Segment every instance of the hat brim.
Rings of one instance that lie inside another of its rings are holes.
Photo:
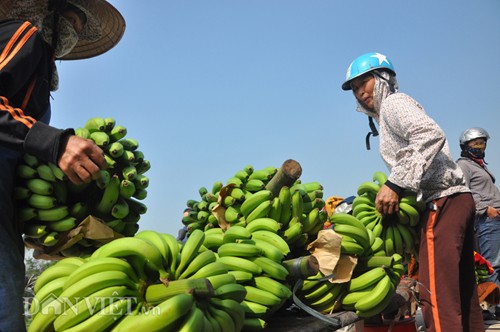
[[[87,10],[100,22],[102,32],[100,37],[92,41],[81,39],[76,45],[70,53],[58,60],[74,60],[91,58],[102,54],[113,48],[121,39],[125,31],[126,24],[124,18],[117,9],[105,0],[88,0]],[[16,6],[16,0],[2,0],[0,4],[0,20],[10,18],[9,16],[12,6]]]

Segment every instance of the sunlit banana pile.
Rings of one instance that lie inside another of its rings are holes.
[[[275,285],[263,277],[256,282],[253,291],[237,282],[238,273],[228,273],[228,267],[218,259],[217,254],[203,246],[205,233],[197,229],[182,246],[172,235],[146,230],[138,233],[133,237],[116,239],[100,247],[88,258],[67,257],[44,271],[34,284],[35,296],[30,308],[33,318],[28,331],[132,331],[137,328],[146,331],[238,331],[264,325],[264,321],[246,316],[242,302],[249,292],[259,298],[262,287],[277,289]]]
[[[195,229],[207,230],[221,227],[225,229],[237,225],[253,229],[254,225],[267,222],[261,220],[256,223],[252,222],[257,219],[264,218],[272,219],[278,234],[285,239],[291,249],[303,247],[314,239],[318,231],[322,229],[327,216],[322,210],[325,204],[323,197],[323,186],[317,182],[302,183],[299,179],[291,186],[282,186],[275,198],[272,192],[265,187],[277,172],[277,168],[272,166],[256,170],[250,165],[238,171],[224,183],[220,181],[214,182],[210,191],[205,187],[199,188],[200,200],[191,199],[187,201],[187,206],[192,209],[182,220],[189,232]]]
[[[225,264],[230,274],[234,275],[238,284],[243,285],[247,292],[242,302],[246,318],[254,322],[255,327],[263,328],[270,316],[284,306],[292,295],[289,271],[283,263],[285,259],[291,259],[308,253],[305,249],[306,245],[315,239],[327,218],[326,212],[322,210],[325,204],[323,200],[323,187],[317,182],[302,183],[298,180],[290,186],[281,186],[274,198],[271,190],[266,187],[278,170],[275,166],[256,170],[251,166],[247,166],[225,182],[218,181],[213,184],[210,191],[203,187],[199,188],[200,200],[188,200],[187,205],[192,211],[182,219],[188,230],[188,242],[194,232],[203,230],[205,234],[204,247],[217,252],[219,262]]]
[[[373,176],[373,182],[364,182],[358,188],[357,195],[352,204],[352,214],[344,213],[333,213],[328,220],[334,231],[342,236],[341,247],[341,254],[358,257],[351,280],[346,283],[330,283],[321,273],[311,280],[304,281],[300,296],[303,302],[317,310],[325,313],[340,309],[355,311],[359,317],[370,317],[382,312],[391,300],[401,277],[406,271],[405,264],[412,255],[416,255],[417,236],[415,228],[418,224],[422,203],[416,201],[415,196],[406,195],[400,201],[400,211],[396,217],[383,216],[375,209],[375,198],[381,186],[388,179],[383,172],[375,172]]]
[[[95,117],[88,120],[85,126],[75,129],[78,136],[92,140],[103,149],[108,166],[108,170],[102,170],[99,179],[83,185],[74,185],[66,177],[59,167],[49,162],[42,162],[32,155],[26,154],[17,170],[17,182],[14,193],[18,204],[18,219],[25,224],[24,235],[34,242],[46,247],[56,246],[61,238],[60,234],[74,228],[87,216],[92,215],[101,219],[116,232],[131,236],[137,232],[139,219],[146,211],[146,205],[139,201],[146,198],[149,179],[144,173],[150,168],[150,163],[139,149],[138,141],[132,138],[126,137],[127,131],[126,127],[116,124],[114,119]],[[81,251],[91,253],[97,243],[82,240],[72,248],[81,247]]]

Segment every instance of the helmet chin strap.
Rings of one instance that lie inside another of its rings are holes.
[[[365,141],[367,150],[370,150],[370,142],[369,140],[371,135],[373,135],[375,137],[379,135],[378,131],[373,121],[373,118],[369,116],[368,118],[369,120],[369,126],[371,130],[367,135]]]

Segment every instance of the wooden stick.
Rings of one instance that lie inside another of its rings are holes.
[[[301,165],[295,160],[289,159],[284,162],[278,171],[266,186],[266,189],[271,191],[274,197],[278,196],[280,189],[284,186],[290,187],[294,184],[296,180],[300,178],[302,171]]]

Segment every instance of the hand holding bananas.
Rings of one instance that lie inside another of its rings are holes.
[[[375,202],[376,207],[379,212],[383,215],[391,215],[397,213],[399,210],[399,197],[396,192],[395,192],[385,184],[382,184],[377,194]]]
[[[66,174],[70,181],[77,184],[87,183],[98,178],[100,169],[107,169],[107,164],[102,149],[95,144],[92,140],[84,139],[75,135],[71,135],[66,137],[62,144],[59,161],[59,166],[64,173]]]
[[[24,224],[24,236],[32,243],[48,248],[59,244],[61,233],[66,233],[78,226],[86,217],[93,216],[100,219],[116,232],[128,236],[134,235],[138,230],[140,217],[147,211],[146,205],[139,201],[146,198],[149,179],[144,173],[150,169],[150,164],[139,149],[139,142],[132,138],[126,137],[127,131],[125,127],[117,124],[113,118],[94,117],[88,120],[84,126],[75,129],[76,136],[69,136],[64,144],[60,165],[67,168],[67,174],[59,167],[52,163],[46,163],[29,154],[23,155],[23,162],[18,165],[16,183],[14,193],[18,207],[18,221]],[[100,242],[83,239],[61,253],[68,256],[90,255]]]

